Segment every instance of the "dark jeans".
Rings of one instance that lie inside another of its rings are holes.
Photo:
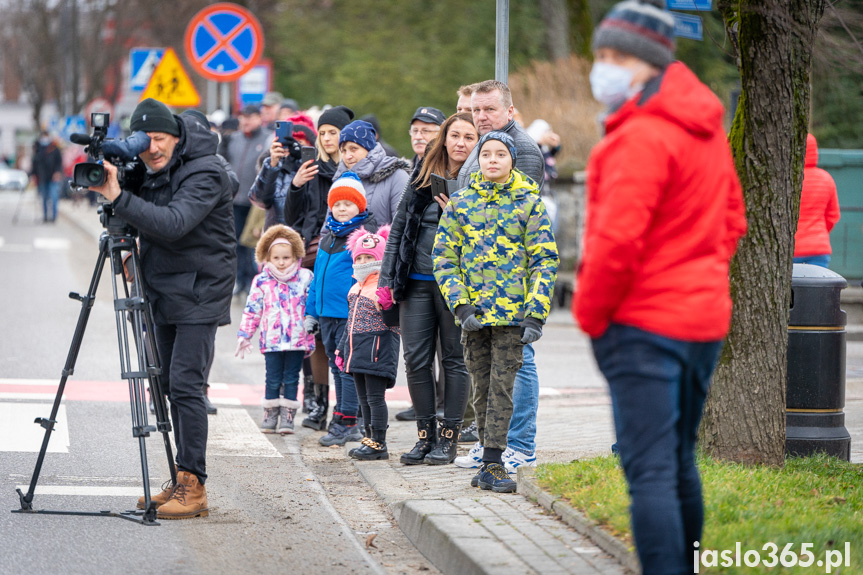
[[[236,282],[240,289],[248,293],[250,289],[252,281],[257,273],[257,268],[254,261],[254,249],[244,246],[239,243],[246,221],[251,210],[251,206],[235,205],[233,206],[235,229],[237,244],[237,277]]]
[[[334,413],[340,413],[345,416],[356,417],[358,407],[357,390],[352,376],[339,370],[335,363],[335,352],[345,330],[347,318],[319,317],[321,335],[328,359],[331,372],[333,376],[336,395],[336,404],[333,409]]]
[[[297,399],[299,376],[302,366],[305,352],[301,350],[294,351],[280,351],[264,352],[266,370],[265,379],[265,399],[276,399],[280,397],[282,385],[284,384],[284,398],[293,400]]]
[[[599,367],[609,384],[621,463],[629,486],[632,529],[644,575],[692,573],[693,542],[701,540],[703,521],[703,502],[699,474],[695,462],[697,431],[713,371],[723,342],[692,342],[672,339],[629,326],[613,324],[600,338],[593,340],[593,350]]]
[[[168,392],[176,449],[177,469],[195,474],[203,485],[206,481],[206,448],[208,432],[208,420],[203,394],[203,388],[206,381],[205,374],[215,342],[217,323],[207,324],[155,325],[155,336],[163,373],[163,382]]]
[[[364,423],[371,425],[374,430],[387,430],[388,410],[385,399],[385,393],[392,380],[376,375],[360,373],[354,373],[353,376]]]
[[[417,418],[422,419],[434,417],[436,412],[435,395],[434,359],[437,339],[439,338],[441,361],[444,372],[444,421],[452,423],[460,423],[464,414],[470,388],[470,379],[464,360],[464,351],[460,340],[462,331],[455,323],[454,317],[447,307],[437,283],[433,281],[409,280],[407,286],[404,300],[400,302],[400,317],[401,337],[409,392]]]

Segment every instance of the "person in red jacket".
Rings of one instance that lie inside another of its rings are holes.
[[[730,323],[729,262],[746,227],[742,193],[722,122],[724,111],[719,99],[682,63],[673,61],[674,21],[663,0],[629,0],[613,6],[592,37],[595,59],[590,78],[593,95],[608,107],[604,137],[591,153],[587,168],[587,210],[583,257],[578,271],[573,310],[579,325],[592,339],[593,352],[610,389],[619,453],[631,495],[631,521],[636,546],[644,574],[692,572],[693,543],[701,539],[703,504],[695,454],[697,429],[714,367]]]
[[[808,134],[799,216],[795,238],[794,263],[803,263],[827,267],[832,253],[830,242],[829,233],[840,218],[840,210],[835,182],[829,172],[817,167],[818,151],[816,139],[812,134]]]

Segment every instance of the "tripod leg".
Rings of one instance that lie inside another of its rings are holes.
[[[121,278],[124,293],[127,295],[122,313],[118,310],[117,319],[121,345],[121,353],[126,352],[125,365],[130,365],[129,348],[129,339],[124,318],[126,310],[130,316],[136,351],[138,369],[123,376],[129,379],[133,423],[133,434],[139,438],[145,484],[145,508],[150,511],[148,472],[146,468],[146,450],[144,439],[152,431],[159,431],[163,436],[172,483],[176,484],[176,470],[170,442],[171,425],[161,382],[161,369],[155,340],[154,327],[145,293],[140,288],[141,269],[136,246],[122,242],[112,249],[129,251],[126,261],[126,269],[132,285],[131,290],[134,297],[128,297],[130,291],[126,273],[122,273],[122,257],[111,258],[116,265],[115,276]],[[156,413],[156,427],[148,426],[147,396],[144,382],[147,378]],[[115,294],[119,291],[115,281]],[[117,296],[114,301],[120,301]],[[122,346],[124,340],[126,345]]]
[[[95,297],[98,284],[105,262],[108,257],[108,238],[104,234],[100,239],[100,251],[86,296],[81,296],[76,293],[70,293],[68,297],[81,301],[81,309],[75,330],[49,418],[38,418],[34,421],[44,428],[45,432],[35,468],[27,493],[23,494],[20,489],[16,489],[19,495],[22,510],[31,511],[35,490],[47,450],[48,444],[52,433],[63,394],[68,377],[74,373],[74,369]]]

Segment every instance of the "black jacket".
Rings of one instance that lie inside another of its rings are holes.
[[[201,324],[217,322],[221,325],[230,324],[230,308],[236,273],[236,237],[234,229],[231,180],[216,155],[218,136],[190,117],[175,116],[180,126],[180,138],[169,164],[159,172],[147,174],[139,194],[124,191],[114,202],[115,213],[139,231],[142,271],[146,293],[152,302],[156,324]]]
[[[419,269],[417,265],[424,258],[426,265],[430,262],[438,223],[442,214],[440,206],[433,200],[430,186],[419,187],[414,183],[422,167],[421,160],[415,167],[399,203],[386,244],[379,285],[392,288],[395,301],[403,301],[409,274],[413,272],[431,275],[434,269]]]

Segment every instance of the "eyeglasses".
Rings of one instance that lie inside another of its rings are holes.
[[[414,128],[409,129],[409,135],[414,136],[421,135],[426,138],[436,135],[440,130],[439,128],[437,129],[421,128],[423,129]]]

